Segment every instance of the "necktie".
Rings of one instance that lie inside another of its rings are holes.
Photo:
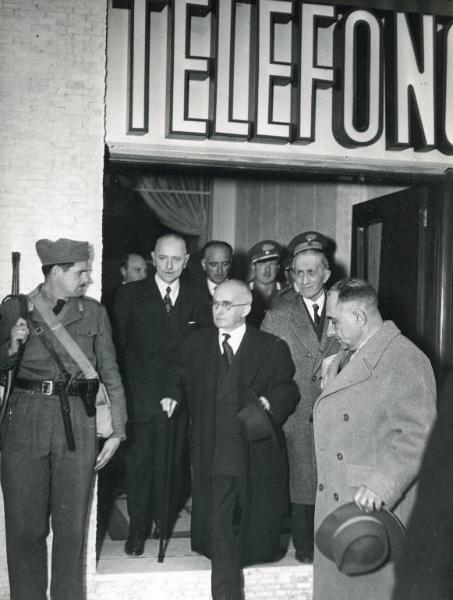
[[[228,340],[231,336],[227,332],[223,334],[224,337],[224,341],[223,339],[222,345],[224,352],[223,351],[223,356],[227,363],[228,367],[230,366],[233,360],[234,356],[233,350],[229,343],[228,344]]]
[[[57,315],[60,313],[64,306],[66,302],[66,301],[62,299],[58,299],[53,309],[54,314]]]
[[[166,289],[166,293],[163,299],[164,303],[167,313],[171,313],[170,312],[173,307],[173,305],[170,296],[171,288],[169,285]]]
[[[319,310],[319,306],[317,304],[313,304],[313,318],[315,326],[318,328],[320,323],[320,316],[318,310]]]

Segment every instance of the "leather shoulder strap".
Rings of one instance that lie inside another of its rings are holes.
[[[72,358],[79,366],[83,373],[86,379],[91,379],[98,378],[96,371],[84,353],[69,333],[49,308],[43,298],[39,294],[33,298],[33,305],[40,314],[48,326],[51,332],[58,340]]]

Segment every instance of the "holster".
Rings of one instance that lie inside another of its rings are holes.
[[[77,379],[79,394],[81,399],[85,407],[86,413],[88,417],[93,417],[96,413],[96,398],[99,388],[100,383],[98,378],[94,379]]]
[[[70,414],[70,407],[67,392],[67,388],[64,382],[61,382],[57,387],[58,392],[60,401],[60,406],[65,433],[67,444],[68,450],[75,451],[75,443],[72,426]]]

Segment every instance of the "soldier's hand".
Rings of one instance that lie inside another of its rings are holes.
[[[112,437],[106,440],[101,451],[99,453],[97,457],[95,467],[95,471],[98,471],[104,467],[108,463],[115,453],[121,442],[120,438]]]
[[[25,319],[19,318],[11,329],[10,335],[9,352],[10,356],[18,352],[21,342],[25,342],[29,335],[29,331],[27,323]]]
[[[357,492],[354,497],[354,501],[360,509],[367,513],[381,510],[384,503],[381,497],[376,493],[371,490],[365,486],[361,486]]]
[[[166,412],[169,418],[171,417],[178,403],[174,400],[166,397],[161,400],[160,403],[164,412]]]

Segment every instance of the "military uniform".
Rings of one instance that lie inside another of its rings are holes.
[[[274,299],[281,289],[281,284],[276,280],[261,284],[255,278],[248,284],[252,293],[252,305],[251,310],[247,318],[248,323],[259,328],[267,310],[271,305]],[[272,240],[264,240],[254,245],[248,252],[248,257],[253,270],[255,264],[270,261],[279,261],[281,256],[282,250],[281,246],[276,242]],[[275,278],[278,274],[278,269],[275,275]],[[270,294],[268,288],[271,287]]]
[[[46,538],[49,531],[49,512],[51,517],[53,534],[51,600],[83,600],[83,553],[85,526],[97,452],[95,417],[88,417],[83,402],[77,394],[77,379],[84,377],[79,367],[49,332],[48,336],[74,381],[69,397],[70,416],[75,443],[75,452],[68,449],[58,396],[55,383],[63,380],[63,376],[39,336],[40,327],[47,331],[47,326],[33,305],[33,297],[39,294],[52,310],[56,299],[47,294],[44,286],[29,294],[27,321],[30,332],[23,354],[2,433],[1,482],[4,496],[7,552],[11,600],[45,600],[47,585],[47,557]],[[97,301],[84,297],[70,297],[57,317],[85,354],[99,374],[107,389],[112,404],[113,436],[124,440],[126,414],[124,393],[119,374],[106,310]],[[0,368],[11,368],[18,359],[18,354],[7,356],[11,329],[19,317],[18,303],[11,300],[3,304],[0,325]]]

